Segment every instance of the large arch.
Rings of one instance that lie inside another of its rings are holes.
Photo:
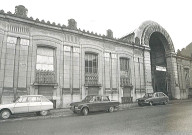
[[[147,21],[141,24],[139,28],[135,32],[135,39],[136,37],[139,39],[140,43],[140,45],[145,46],[151,48],[149,49],[150,57],[150,67],[149,65],[145,65],[146,69],[147,68],[151,67],[151,84],[153,87],[153,91],[158,91],[158,87],[157,89],[154,84],[154,87],[153,84],[154,83],[153,79],[156,74],[154,74],[155,70],[157,70],[156,66],[164,66],[166,69],[166,74],[164,77],[161,75],[160,75],[164,80],[165,78],[167,85],[166,83],[167,93],[170,96],[168,97],[179,99],[180,97],[180,91],[178,85],[178,80],[176,59],[175,55],[176,57],[174,46],[170,36],[169,35],[166,30],[157,23],[152,21]],[[157,55],[158,50],[159,51],[162,50],[162,53],[165,55],[161,57],[161,59],[165,58],[165,60],[163,64],[157,65],[159,64],[157,61],[153,60],[155,56],[151,56],[153,55]],[[149,63],[149,59],[145,59],[145,63]],[[160,49],[154,49],[157,47],[162,48]]]

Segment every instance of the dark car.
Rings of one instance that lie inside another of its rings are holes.
[[[84,115],[88,115],[89,112],[100,111],[101,111],[105,110],[109,112],[113,112],[114,110],[114,109],[118,108],[119,104],[119,102],[115,101],[110,101],[108,96],[91,95],[86,96],[81,102],[75,102],[70,104],[71,107],[69,108],[75,113],[80,113]]]
[[[145,105],[149,105],[151,106],[155,104],[164,104],[166,105],[169,101],[169,97],[165,94],[162,92],[157,92],[153,93],[147,93],[141,98],[137,99],[139,107],[140,106]]]

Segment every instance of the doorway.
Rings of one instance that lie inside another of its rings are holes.
[[[163,93],[168,94],[168,89],[167,91],[168,86],[167,79],[167,66],[165,48],[166,44],[168,44],[167,40],[165,38],[162,34],[158,32],[154,32],[150,37],[149,44],[151,50],[150,54],[151,64],[152,84],[152,85],[154,92],[165,92]]]

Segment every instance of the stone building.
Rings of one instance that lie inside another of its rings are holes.
[[[184,48],[180,51],[179,49],[177,52],[177,61],[178,75],[180,91],[181,99],[192,98],[192,69],[191,71],[192,67],[192,43],[190,44],[185,48]]]
[[[28,9],[20,5],[15,7],[15,13],[0,11],[0,99],[0,103],[6,103],[11,101],[20,95],[31,94],[39,94],[44,95],[54,102],[57,108],[67,106],[72,102],[82,100],[86,95],[95,94],[107,95],[113,100],[117,100],[122,103],[126,103],[134,101],[146,93],[157,91],[162,91],[169,95],[170,98],[180,99],[181,95],[178,74],[177,61],[180,57],[176,55],[172,41],[169,35],[165,29],[155,22],[147,21],[141,24],[138,29],[127,35],[119,39],[114,38],[112,30],[107,30],[107,34],[103,35],[83,30],[77,28],[77,23],[74,19],[70,19],[67,26],[53,23],[47,22],[27,16]]]

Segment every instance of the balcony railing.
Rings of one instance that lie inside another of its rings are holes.
[[[127,77],[120,77],[120,85],[123,86],[131,86],[130,81],[131,80]]]
[[[90,86],[97,86],[98,84],[98,74],[92,73],[86,73],[85,76],[85,85]]]
[[[36,70],[36,74],[35,83],[40,84],[52,84],[56,83],[56,76],[54,71],[40,70]]]

